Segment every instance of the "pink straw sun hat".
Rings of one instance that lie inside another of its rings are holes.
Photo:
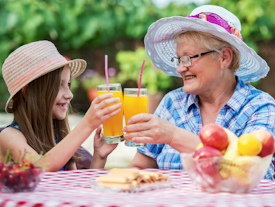
[[[241,58],[240,68],[235,73],[235,75],[245,82],[251,82],[256,81],[266,76],[270,68],[269,67],[264,59],[260,57],[257,53],[244,42],[241,35],[241,24],[238,18],[231,12],[221,7],[213,5],[203,5],[193,10],[189,17],[176,16],[163,18],[151,24],[146,35],[144,40],[146,53],[151,60],[154,66],[167,74],[167,75],[181,77],[176,71],[176,68],[171,60],[172,57],[177,57],[176,50],[176,44],[175,37],[179,34],[188,31],[199,31],[209,33],[222,39],[228,42],[239,50]]]
[[[52,42],[45,40],[34,42],[22,46],[18,48],[7,57],[2,67],[2,72],[4,80],[8,88],[10,95],[5,108],[6,112],[12,113],[13,99],[14,95],[30,82],[48,73],[66,65],[69,65],[71,72],[71,79],[75,78],[83,72],[86,67],[86,61],[81,59],[77,59],[69,61],[66,60],[65,57],[60,54],[55,46]]]

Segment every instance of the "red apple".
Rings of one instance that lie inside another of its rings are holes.
[[[262,144],[262,149],[260,153],[259,154],[260,157],[264,157],[268,155],[273,154],[275,149],[274,148],[274,139],[273,135],[269,132],[265,130],[257,130],[253,131],[249,134],[253,134]]]
[[[194,156],[193,154],[193,158],[197,159],[210,158],[215,157],[219,157],[223,156],[221,152],[221,151],[218,150],[212,147],[207,146],[203,146],[205,147],[202,147],[195,151]]]
[[[221,181],[221,177],[215,163],[217,161],[212,157],[222,157],[222,153],[218,150],[214,148],[206,146],[205,146],[195,151],[193,157],[196,161],[195,160],[197,170],[201,173],[203,179],[207,179],[210,185],[214,186],[220,179]]]
[[[212,147],[221,151],[225,149],[228,146],[229,142],[227,134],[221,125],[213,123],[211,123],[206,125],[200,130],[199,136],[204,146],[207,146]]]

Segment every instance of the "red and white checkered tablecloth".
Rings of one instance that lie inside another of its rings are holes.
[[[101,169],[93,169],[91,170],[61,171],[57,172],[46,172],[43,178],[34,192],[24,193],[0,193],[0,207],[4,206],[15,207],[58,207],[62,206],[71,207],[75,206],[82,207],[90,206],[99,207],[115,207],[119,206],[126,207],[147,206],[154,207],[204,206],[224,206],[228,207],[243,206],[275,206],[275,182],[267,180],[262,180],[260,184],[249,194],[212,193],[201,192],[196,187],[192,185],[190,180],[186,172],[181,170],[155,170],[159,172],[170,175],[171,180],[175,181],[175,187],[136,193],[122,193],[94,191],[91,187],[91,183],[97,177],[108,173],[109,170]]]

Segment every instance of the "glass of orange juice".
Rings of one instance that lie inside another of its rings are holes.
[[[128,125],[128,120],[133,116],[140,113],[147,113],[148,111],[148,93],[146,88],[140,88],[140,92],[138,97],[138,88],[124,88],[124,113],[126,125]],[[147,145],[144,143],[136,143],[131,141],[133,140],[129,139],[125,139],[125,145],[131,147],[141,147]]]
[[[112,93],[114,98],[115,97],[119,97],[122,104],[120,112],[114,116],[110,118],[104,123],[103,124],[103,140],[104,142],[109,144],[118,143],[122,141],[124,141],[123,132],[123,99],[121,85],[120,83],[111,83],[113,84],[109,84],[109,90],[108,92],[107,84],[98,85],[97,87],[98,91],[98,96],[107,93]]]

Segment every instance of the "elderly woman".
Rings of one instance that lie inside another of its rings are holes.
[[[154,114],[138,114],[129,120],[129,125],[124,128],[124,132],[133,132],[125,134],[125,138],[132,138],[134,142],[149,143],[144,147],[140,147],[128,167],[175,169],[183,169],[180,159],[181,152],[189,153],[194,152],[196,147],[200,142],[198,134],[203,126],[210,123],[217,123],[230,130],[238,136],[259,129],[267,130],[275,136],[275,101],[270,95],[257,89],[250,85],[245,83],[259,80],[267,75],[269,68],[264,60],[242,41],[240,22],[236,16],[224,8],[211,5],[205,5],[195,9],[189,17],[172,17],[161,19],[151,25],[145,38],[145,46],[147,54],[156,68],[163,70],[167,75],[180,76],[183,80],[183,87],[172,91],[165,95]],[[272,163],[265,177],[273,180],[274,169]]]

